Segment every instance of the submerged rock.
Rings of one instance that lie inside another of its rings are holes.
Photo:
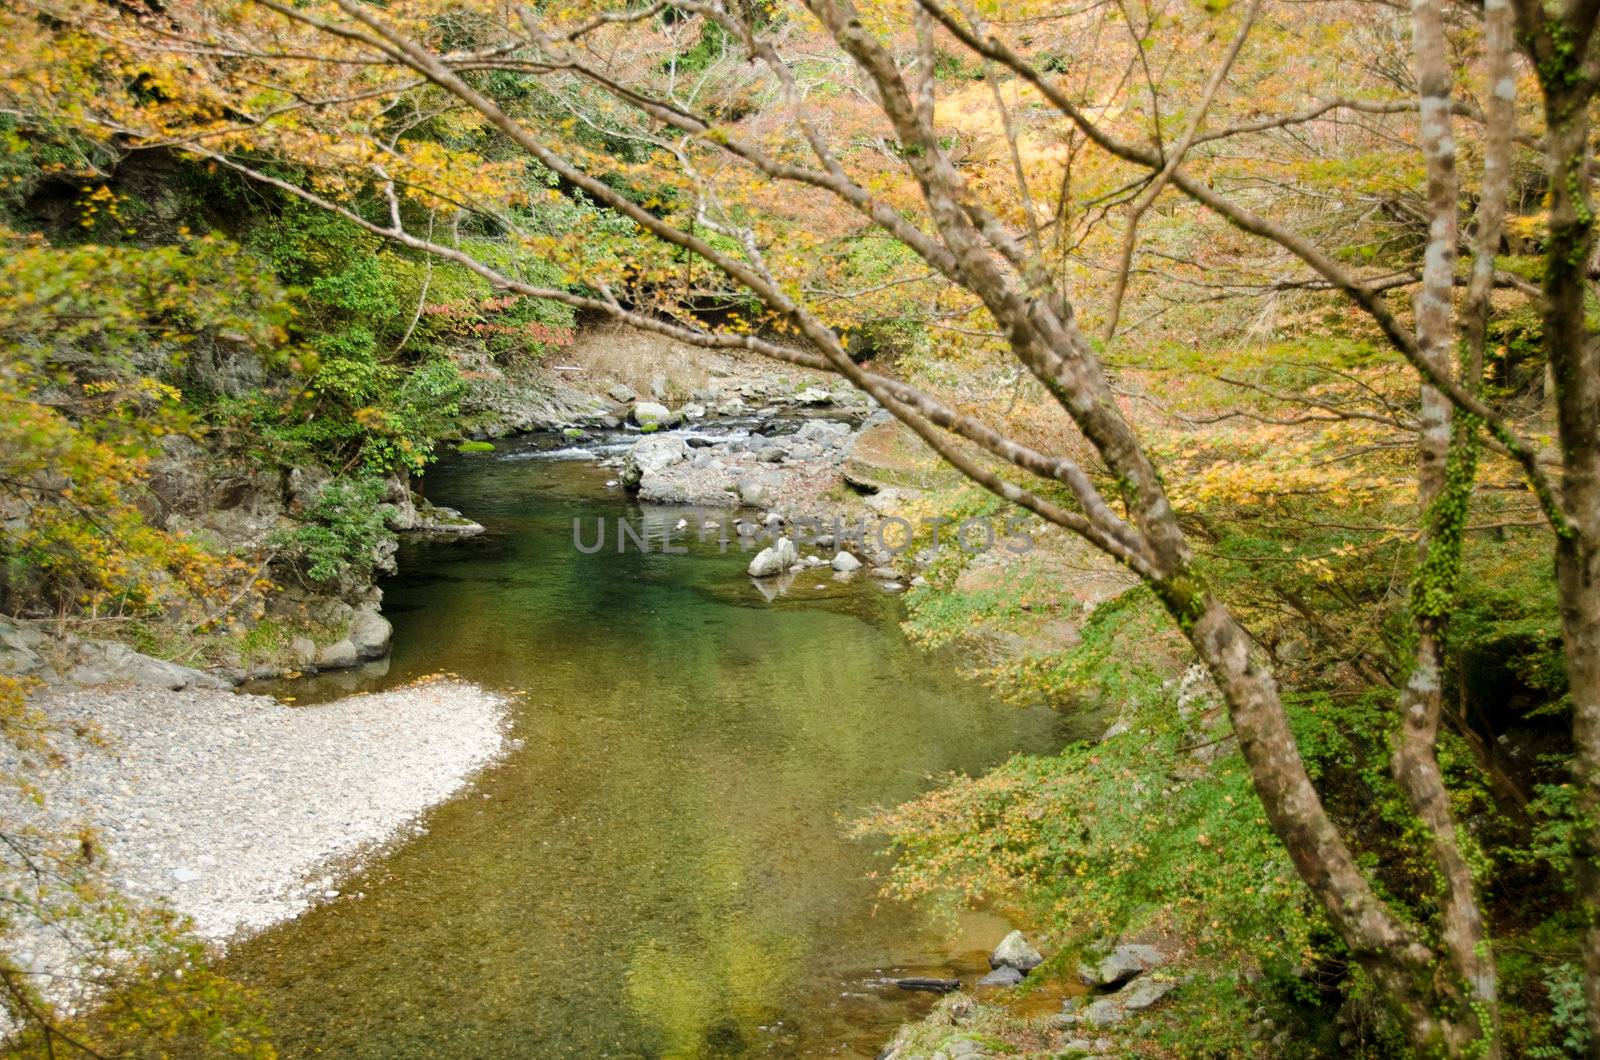
[[[1025,973],[1043,963],[1043,957],[1028,941],[1021,931],[1014,930],[1006,936],[990,955],[989,961],[992,968],[1009,967]]]
[[[1015,968],[1003,964],[978,980],[977,986],[1009,987],[1022,982],[1025,977],[1024,973]]]

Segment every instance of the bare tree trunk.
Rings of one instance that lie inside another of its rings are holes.
[[[1561,487],[1562,519],[1556,526],[1555,567],[1573,719],[1574,754],[1573,771],[1581,814],[1577,845],[1577,871],[1584,932],[1585,999],[1592,1042],[1600,1049],[1600,583],[1600,362],[1583,315],[1588,288],[1586,265],[1594,246],[1594,204],[1590,195],[1589,110],[1600,76],[1600,55],[1595,54],[1594,35],[1600,8],[1593,0],[1568,0],[1555,15],[1537,0],[1512,0],[1519,38],[1539,76],[1544,106],[1548,201],[1543,337],[1553,388],[1563,470]]]
[[[1585,927],[1584,950],[1586,996],[1591,1034],[1600,1043],[1600,546],[1600,365],[1583,319],[1587,283],[1582,271],[1593,240],[1593,204],[1588,194],[1590,163],[1587,146],[1589,92],[1547,95],[1550,187],[1550,245],[1547,251],[1545,343],[1555,382],[1558,427],[1564,472],[1562,497],[1570,525],[1556,540],[1556,571],[1573,718],[1575,753],[1574,771],[1583,818],[1579,840],[1579,875]]]
[[[1453,974],[1440,983],[1441,1000],[1457,1009],[1443,1031],[1448,1051],[1458,1053],[1477,1040],[1491,1058],[1499,1055],[1496,972],[1470,864],[1465,857],[1436,751],[1443,709],[1444,636],[1455,597],[1463,536],[1476,468],[1476,426],[1467,415],[1452,415],[1451,402],[1426,380],[1421,385],[1418,482],[1420,525],[1411,607],[1416,640],[1411,668],[1399,695],[1400,726],[1392,761],[1393,774],[1428,838],[1440,884],[1441,936]],[[1413,41],[1418,83],[1422,154],[1425,162],[1429,231],[1415,311],[1418,347],[1440,374],[1453,372],[1455,336],[1452,297],[1458,235],[1458,183],[1451,113],[1452,73],[1446,50],[1441,11],[1437,0],[1414,0]]]

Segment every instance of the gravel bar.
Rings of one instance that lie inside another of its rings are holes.
[[[66,734],[87,721],[100,739],[85,741],[62,735],[54,742],[68,754],[65,767],[37,772],[48,823],[85,820],[96,827],[108,856],[110,881],[141,902],[161,902],[192,919],[197,935],[218,944],[296,916],[317,901],[337,897],[333,873],[416,822],[423,813],[464,787],[471,775],[499,755],[506,738],[506,702],[501,696],[457,680],[428,680],[402,688],[314,706],[290,707],[268,697],[213,690],[168,691],[100,687],[48,692],[33,703]]]

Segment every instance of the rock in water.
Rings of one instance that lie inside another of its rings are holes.
[[[1042,963],[1043,959],[1039,952],[1031,945],[1020,931],[1011,931],[992,952],[989,959],[991,967],[1010,967],[1024,973],[1028,972]]]
[[[343,669],[353,667],[360,661],[357,649],[350,639],[346,638],[324,647],[317,653],[316,664],[319,669]]]
[[[648,424],[655,424],[659,425],[668,420],[671,414],[669,409],[664,405],[654,402],[638,402],[631,408],[630,415],[634,423],[642,427]]]
[[[781,537],[774,545],[759,552],[752,560],[747,569],[747,573],[753,577],[771,577],[784,573],[798,561],[798,554],[792,542],[786,537]]]
[[[982,986],[1007,987],[1018,984],[1025,978],[1024,973],[1012,967],[1002,965],[978,980],[977,985]]]
[[[846,573],[858,570],[863,565],[856,557],[847,551],[838,551],[832,560],[831,565],[833,570]]]
[[[388,650],[392,636],[392,625],[374,610],[357,610],[352,617],[347,633],[347,638],[354,647],[359,658],[372,659],[382,657]]]
[[[681,436],[669,435],[648,437],[636,442],[627,454],[620,478],[622,485],[630,491],[637,491],[646,476],[659,472],[670,466],[688,458],[688,447]]]

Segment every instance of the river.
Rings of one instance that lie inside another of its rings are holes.
[[[985,954],[1007,927],[993,914],[964,914],[956,923],[878,896],[870,874],[887,864],[872,843],[846,837],[853,816],[924,792],[943,772],[979,772],[1017,751],[1054,751],[1064,736],[1053,712],[1004,706],[958,675],[952,658],[915,649],[899,631],[902,601],[863,576],[843,583],[826,570],[801,576],[773,601],[742,572],[749,556],[690,541],[688,555],[615,551],[615,519],[642,517],[592,459],[553,459],[536,437],[483,456],[448,460],[428,476],[429,499],[461,509],[489,529],[473,540],[405,545],[384,602],[396,632],[388,665],[277,688],[305,703],[340,690],[385,688],[443,670],[497,689],[515,690],[512,753],[425,821],[428,828],[346,881],[345,896],[234,948],[224,966],[268,1001],[277,1045],[284,1057],[871,1056],[901,1022],[919,1016],[932,1001],[886,983],[895,974],[982,974]],[[573,547],[575,517],[591,542],[597,518],[607,520],[610,546],[591,555]],[[672,522],[680,513],[655,507],[649,517]]]

